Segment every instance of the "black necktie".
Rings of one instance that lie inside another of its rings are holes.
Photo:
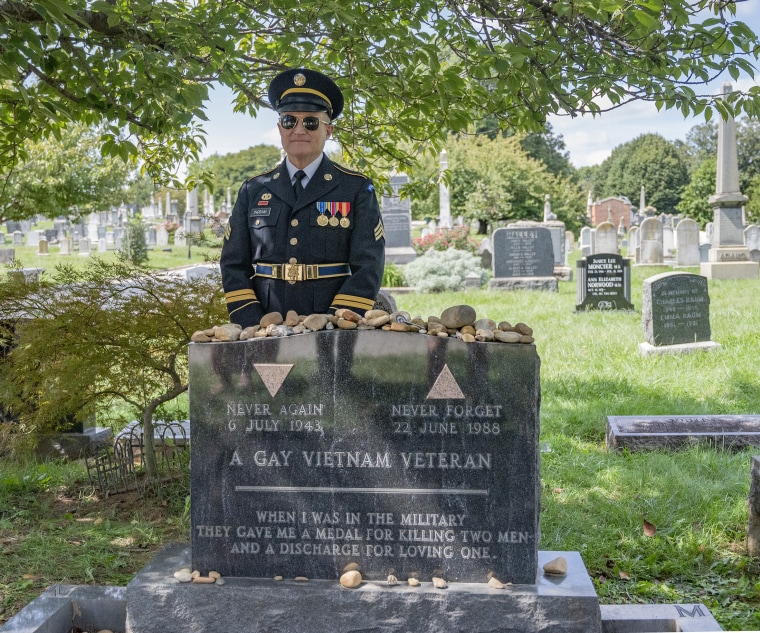
[[[306,176],[305,172],[303,170],[299,170],[294,174],[295,182],[293,186],[295,195],[297,200],[303,191],[304,187],[302,183],[302,179]]]

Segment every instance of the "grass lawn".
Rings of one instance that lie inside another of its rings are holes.
[[[396,295],[397,306],[417,316],[439,315],[445,307],[462,303],[472,304],[479,316],[531,325],[541,361],[542,404],[541,409],[542,477],[541,549],[579,550],[603,603],[704,603],[726,630],[760,630],[760,562],[747,556],[745,543],[751,455],[760,449],[736,453],[702,446],[677,452],[611,453],[605,449],[605,428],[608,415],[760,414],[760,378],[757,367],[760,338],[760,280],[709,281],[712,339],[721,344],[720,350],[680,356],[641,357],[637,345],[644,340],[640,311],[642,282],[663,268],[633,268],[632,300],[638,312],[575,312],[576,283],[560,283],[560,293],[471,291],[458,293]],[[18,463],[7,458],[0,463],[0,624],[52,583],[125,585],[163,543],[189,540],[187,473],[153,489],[103,498],[92,491],[81,463]]]

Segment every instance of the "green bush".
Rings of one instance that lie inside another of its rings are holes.
[[[401,268],[392,262],[386,262],[381,283],[382,287],[399,287],[404,286],[405,281],[403,272]]]
[[[454,249],[449,249],[445,251],[430,250],[405,266],[404,273],[408,285],[415,287],[421,292],[457,291],[464,288],[466,276],[473,271],[478,274],[482,286],[488,279],[489,273],[481,267],[480,258],[468,252]]]

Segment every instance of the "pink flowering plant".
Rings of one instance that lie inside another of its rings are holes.
[[[469,236],[470,230],[468,226],[457,226],[451,229],[442,228],[424,237],[413,239],[412,245],[416,253],[420,255],[430,250],[445,251],[451,248],[457,250],[469,252],[473,254],[478,254],[478,241]]]

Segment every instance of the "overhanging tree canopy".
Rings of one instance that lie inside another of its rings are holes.
[[[101,139],[104,153],[141,159],[153,175],[167,177],[179,159],[195,158],[203,142],[204,105],[211,82],[224,83],[235,91],[237,108],[252,114],[265,106],[265,88],[272,76],[283,68],[306,65],[335,75],[350,103],[336,136],[358,166],[380,159],[403,169],[426,146],[440,147],[449,131],[463,131],[473,119],[491,115],[515,129],[536,129],[550,113],[600,112],[600,97],[605,97],[611,109],[636,98],[687,113],[760,113],[760,93],[756,87],[720,102],[697,88],[726,70],[735,79],[742,71],[750,74],[760,48],[757,36],[743,23],[734,21],[734,2],[703,0],[515,0],[511,2],[419,0],[175,0],[171,2],[135,0],[0,0],[0,165],[7,171],[23,153],[22,141],[54,132],[69,120],[111,123]]]

